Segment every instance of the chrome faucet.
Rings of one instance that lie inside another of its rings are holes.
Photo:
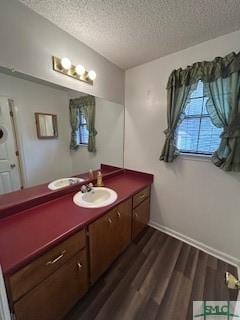
[[[89,185],[82,185],[81,190],[82,193],[93,192],[94,192],[94,188],[92,183],[87,184]]]

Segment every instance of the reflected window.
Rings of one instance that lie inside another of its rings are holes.
[[[86,119],[83,114],[84,113],[81,113],[80,118],[80,122],[78,134],[78,139],[79,139],[78,143],[83,145],[87,145],[88,144],[89,132],[88,132]]]
[[[177,129],[176,134],[176,141],[177,149],[182,153],[202,154],[211,155],[218,147],[220,143],[220,135],[222,132],[222,128],[217,128],[212,122],[209,114],[206,108],[206,103],[208,99],[203,93],[203,84],[200,80],[196,89],[191,94],[190,100],[186,107],[184,117]]]

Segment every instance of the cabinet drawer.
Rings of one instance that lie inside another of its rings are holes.
[[[12,299],[14,302],[18,299],[24,294],[38,284],[48,276],[55,271],[68,260],[71,256],[75,255],[78,251],[84,247],[86,242],[85,234],[85,230],[84,230],[77,233],[53,248],[43,255],[38,258],[28,265],[17,272],[9,278],[9,285],[11,293]]]
[[[133,201],[133,206],[134,208],[144,200],[149,197],[150,193],[150,187],[146,187],[146,188],[142,190],[135,195],[134,194]]]
[[[86,292],[88,288],[88,277],[87,264],[86,249],[84,249],[71,258],[55,272],[37,286],[15,303],[14,309],[17,320],[56,320],[63,319],[64,316]]]

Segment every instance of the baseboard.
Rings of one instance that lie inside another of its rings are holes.
[[[190,245],[199,249],[211,255],[228,263],[237,267],[239,273],[240,271],[240,260],[227,254],[208,246],[205,244],[182,234],[167,227],[159,224],[153,221],[150,221],[148,225],[167,234],[184,242],[190,244]]]

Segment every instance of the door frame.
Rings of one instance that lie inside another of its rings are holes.
[[[20,184],[20,188],[23,189],[24,187],[24,182],[23,165],[23,161],[21,149],[21,145],[19,137],[19,133],[17,129],[16,114],[16,110],[15,106],[14,99],[10,98],[7,98],[8,100],[9,111],[10,115],[13,133],[15,146],[15,153],[17,158],[19,171]]]
[[[8,107],[8,111],[10,116],[11,124],[11,128],[13,135],[15,152],[17,160],[17,164],[19,177],[20,185],[20,190],[24,188],[25,184],[24,173],[24,168],[23,147],[20,133],[18,120],[17,115],[17,110],[15,104],[14,99],[9,97],[10,96],[2,95],[1,93],[0,97],[5,98],[7,101]]]

